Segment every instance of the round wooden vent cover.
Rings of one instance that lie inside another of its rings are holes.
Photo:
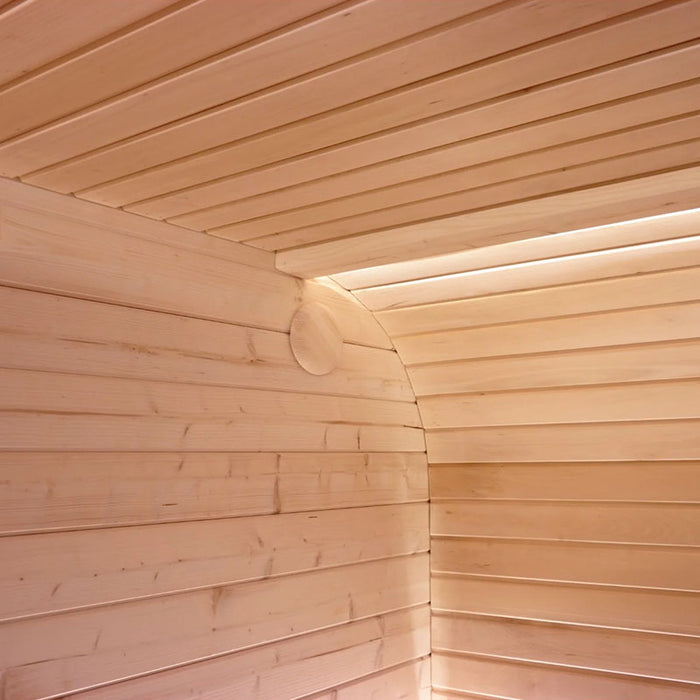
[[[316,302],[310,302],[302,305],[293,317],[290,329],[290,340],[291,348],[295,358],[302,368],[314,375],[324,375],[329,373],[338,365],[342,353],[343,339],[326,307]]]

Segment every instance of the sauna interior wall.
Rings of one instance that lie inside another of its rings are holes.
[[[429,697],[428,468],[415,400],[401,362],[379,324],[346,293],[275,272],[269,254],[4,180],[0,185],[0,385],[0,530],[0,694],[4,700],[69,697],[78,699],[300,697],[330,698]],[[335,316],[345,341],[341,366],[323,378],[305,373],[291,357],[287,333],[293,313],[303,300],[322,301]]]
[[[480,272],[357,291],[389,331],[409,370],[426,430],[431,485],[432,575],[432,669],[435,698],[517,698],[521,700],[690,700],[698,697],[700,643],[700,540],[700,338],[700,237],[681,233],[700,233],[700,217],[696,214],[666,227],[666,235],[682,237],[653,244],[625,246],[600,253],[544,257],[538,264],[485,269]],[[634,234],[652,241],[656,232],[639,230]]]

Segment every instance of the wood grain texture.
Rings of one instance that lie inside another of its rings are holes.
[[[0,87],[4,108],[0,124],[0,175],[214,234],[209,237],[249,241],[261,250],[278,252],[278,267],[304,277],[412,259],[698,205],[698,189],[679,173],[697,166],[699,0],[620,0],[614,3],[572,0],[565,7],[536,0],[459,0],[428,8],[423,1],[406,0],[399,17],[383,0],[306,0],[288,6],[266,0],[254,10],[244,0],[148,1],[143,7],[100,12],[78,8],[61,17],[44,1],[9,4],[0,23],[10,40]],[[45,31],[56,25],[60,38]]]
[[[472,251],[415,262],[380,267],[336,277],[372,309],[388,331],[408,369],[426,431],[431,489],[431,559],[433,695],[440,698],[533,698],[623,698],[649,700],[692,697],[697,690],[698,597],[700,590],[698,457],[698,322],[694,317],[697,300],[697,211]]]
[[[1,600],[0,618],[6,619],[155,596],[201,587],[220,585],[414,553],[428,550],[428,511],[426,503],[353,509],[344,509],[192,522],[0,538],[0,557],[6,564],[0,579]],[[40,572],[36,568],[36,562],[42,562]]]
[[[120,700],[141,695],[147,697],[155,693],[165,700],[193,697],[212,700],[233,692],[242,697],[251,696],[276,700],[281,694],[318,700],[332,698],[340,700],[360,700],[378,693],[378,697],[401,693],[403,697],[419,700],[427,700],[429,691],[428,659],[424,658],[393,668],[392,664],[426,654],[429,648],[425,641],[429,628],[429,610],[426,605],[404,611],[393,612],[321,631],[182,667],[68,696],[77,700]],[[323,685],[335,686],[332,691],[310,694],[306,692]],[[372,675],[349,682],[359,672]],[[255,674],[250,673],[251,668],[257,669]]]
[[[426,658],[429,652],[428,478],[422,426],[406,372],[382,326],[348,293],[330,281],[306,282],[275,272],[267,255],[218,239],[13,183],[0,183],[0,232],[2,259],[0,370],[2,429],[0,452],[0,560],[3,564],[0,639],[3,697],[23,700],[72,695],[79,697],[231,697],[231,693],[273,698],[337,691],[347,697],[396,685],[427,697]],[[288,328],[295,310],[304,302],[322,304],[336,316],[343,346],[340,367],[322,377],[309,375],[293,361]]]
[[[112,606],[71,612],[62,615],[8,622],[0,630],[6,654],[5,693],[10,699],[64,693],[97,684],[241,649],[270,640],[300,634],[428,601],[427,555],[417,555],[291,576],[206,589]],[[188,629],[187,638],[180,637],[182,628]]]
[[[10,534],[210,519],[423,501],[428,497],[427,463],[424,454],[412,453],[359,454],[217,453],[102,453],[68,452],[60,453],[0,452],[0,492],[7,507],[2,518],[2,534]]]
[[[592,697],[611,698],[618,700],[691,700],[697,693],[696,684],[662,681],[647,677],[637,678],[631,675],[587,671],[543,664],[533,664],[475,657],[460,657],[444,654],[435,654],[433,658],[434,685],[439,689],[433,696],[439,700],[450,698],[498,699],[516,697],[526,700],[537,700],[548,697],[566,697],[572,700],[588,700]],[[472,693],[451,692],[451,687],[463,687],[470,685],[476,692]]]

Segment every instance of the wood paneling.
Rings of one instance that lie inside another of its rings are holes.
[[[279,268],[306,277],[427,256],[699,205],[696,165],[700,160],[697,139],[699,0],[572,0],[565,5],[534,0],[462,0],[434,3],[406,0],[399,15],[387,0],[305,0],[293,3],[205,0],[190,2],[150,0],[138,8],[73,8],[59,17],[47,1],[14,3],[0,14],[0,31],[8,38],[0,80],[0,174],[40,186],[244,243],[276,254]]]
[[[135,697],[151,697],[154,693],[164,700],[178,700],[187,694],[204,699],[220,698],[232,694],[236,697],[253,697],[277,700],[282,686],[290,697],[303,697],[315,700],[362,700],[369,697],[401,697],[422,700],[430,698],[428,661],[425,657],[415,662],[391,668],[392,664],[409,656],[428,653],[429,612],[426,605],[409,610],[390,613],[315,632],[300,638],[291,638],[263,647],[240,652],[81,693],[68,696],[77,700],[119,700]],[[331,691],[307,696],[309,690],[320,685],[337,686]],[[369,675],[353,682],[345,682],[356,677],[358,671]]]
[[[389,332],[408,369],[426,431],[431,487],[431,589],[434,698],[516,698],[534,700],[609,698],[636,700],[688,699],[697,694],[700,578],[699,517],[700,353],[698,343],[698,212],[463,252],[426,261],[390,265],[338,276],[375,314]]]
[[[0,562],[0,670],[3,699],[26,700],[63,696],[86,698],[297,697],[335,691],[347,699],[393,686],[427,698],[429,640],[428,475],[421,421],[405,370],[378,321],[346,292],[330,281],[306,283],[276,271],[267,253],[9,181],[0,185],[0,384]],[[294,312],[306,300],[325,305],[344,339],[339,369],[324,377],[309,376],[292,358],[288,331]],[[223,8],[225,3],[201,2],[181,8]],[[282,9],[278,12],[302,12],[305,3]]]

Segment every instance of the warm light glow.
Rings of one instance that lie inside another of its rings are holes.
[[[378,289],[388,287],[410,287],[424,282],[428,279],[435,280],[465,279],[498,270],[503,271],[546,265],[569,259],[582,259],[605,256],[625,250],[640,250],[658,248],[669,248],[699,238],[695,235],[644,242],[615,244],[615,233],[625,228],[700,214],[700,208],[686,210],[555,233],[488,246],[467,249],[458,252],[360,269],[337,275],[337,281],[348,289]],[[485,252],[503,251],[504,257],[516,250],[527,256],[527,246],[551,243],[575,236],[583,237],[601,231],[611,232],[610,247],[588,251],[582,250],[569,253],[552,251],[551,255],[544,251],[532,259],[495,265],[477,263],[477,268],[460,271],[431,274],[421,274],[420,266],[428,264],[429,268],[453,266],[457,268],[473,264],[471,259]],[[403,276],[412,278],[376,284],[352,284],[353,275],[366,274],[371,276],[374,272],[380,279],[384,276],[397,277]],[[349,283],[343,282],[346,274]]]

